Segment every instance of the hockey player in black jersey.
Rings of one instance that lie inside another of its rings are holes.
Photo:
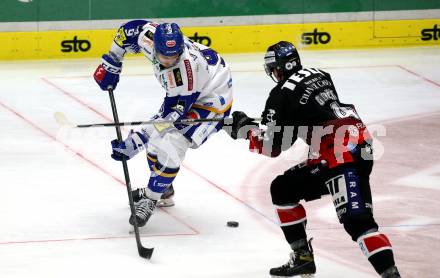
[[[306,161],[293,167],[275,178],[271,185],[271,195],[283,233],[292,250],[288,263],[270,270],[271,277],[289,277],[315,273],[316,269],[311,245],[306,236],[306,212],[300,201],[311,201],[319,198],[323,195],[331,194],[338,218],[351,238],[359,244],[360,248],[381,277],[401,277],[395,265],[392,247],[386,235],[380,232],[373,216],[372,202],[369,179],[373,164],[372,155],[372,139],[363,123],[360,119],[353,105],[341,103],[330,75],[323,70],[311,68],[303,68],[296,48],[289,42],[281,41],[269,47],[264,57],[266,73],[278,84],[271,91],[262,114],[262,124],[268,127],[263,129],[243,112],[237,111],[233,113],[231,137],[249,139],[251,151],[274,157],[291,147],[298,137],[302,139],[309,145],[309,155]]]

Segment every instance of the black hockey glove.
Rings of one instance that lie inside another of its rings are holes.
[[[236,111],[232,113],[232,121],[231,125],[232,129],[230,135],[233,139],[247,139],[249,130],[253,127],[259,127],[259,125],[255,122],[253,118],[248,117],[244,112],[240,111]]]

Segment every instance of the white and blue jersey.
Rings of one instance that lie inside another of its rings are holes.
[[[160,113],[163,118],[168,117],[169,119],[176,120],[186,116],[191,109],[200,109],[212,112],[215,114],[223,114],[229,111],[232,105],[232,81],[229,66],[215,51],[201,44],[193,42],[184,36],[185,45],[184,50],[175,66],[168,68],[162,67],[154,54],[154,47],[153,36],[158,23],[144,20],[133,20],[121,26],[116,35],[110,51],[111,56],[121,62],[126,52],[133,53],[142,53],[152,62],[155,76],[166,91],[166,95]]]
[[[203,45],[193,42],[184,36],[184,49],[175,66],[164,68],[156,58],[153,39],[158,23],[145,20],[134,20],[126,23],[120,27],[115,37],[109,54],[114,60],[122,62],[125,53],[143,53],[151,62],[157,79],[166,92],[163,102],[158,114],[152,118],[159,120],[163,119],[175,121],[184,118],[223,118],[229,115],[232,104],[232,81],[229,66],[215,51]],[[147,156],[151,172],[150,179],[148,183],[149,196],[154,199],[159,199],[162,193],[173,181],[179,171],[181,163],[188,148],[196,148],[205,142],[209,136],[220,130],[222,126],[222,121],[214,121],[188,126],[176,125],[174,129],[164,132],[159,136],[150,136],[147,148]],[[152,125],[143,127],[142,131],[148,135],[152,134]]]

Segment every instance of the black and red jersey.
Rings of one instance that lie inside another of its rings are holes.
[[[303,139],[310,147],[309,158],[311,162],[325,160],[331,168],[342,163],[351,162],[352,158],[349,151],[357,145],[371,139],[365,126],[360,119],[353,105],[341,103],[330,75],[321,69],[304,68],[290,75],[284,82],[279,83],[271,91],[262,114],[262,124],[269,127],[264,133],[253,131],[250,135],[251,144],[250,148],[265,155],[276,156],[282,151],[291,147],[298,137]]]

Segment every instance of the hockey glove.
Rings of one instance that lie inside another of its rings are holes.
[[[233,139],[248,139],[248,132],[253,128],[258,128],[259,126],[253,119],[247,116],[244,112],[240,111],[236,111],[232,113],[232,129],[230,135]]]
[[[120,142],[116,139],[111,141],[112,149],[112,153],[111,157],[117,161],[122,161],[122,157],[125,157],[126,161],[130,159],[143,150],[145,145],[148,141],[148,139],[145,135],[140,132],[135,132],[131,130],[127,138],[122,142]]]
[[[110,56],[105,53],[102,57],[102,64],[98,66],[94,74],[94,78],[95,80],[102,90],[106,91],[110,88],[115,89],[119,80],[119,76],[121,72],[122,62],[117,62]]]

